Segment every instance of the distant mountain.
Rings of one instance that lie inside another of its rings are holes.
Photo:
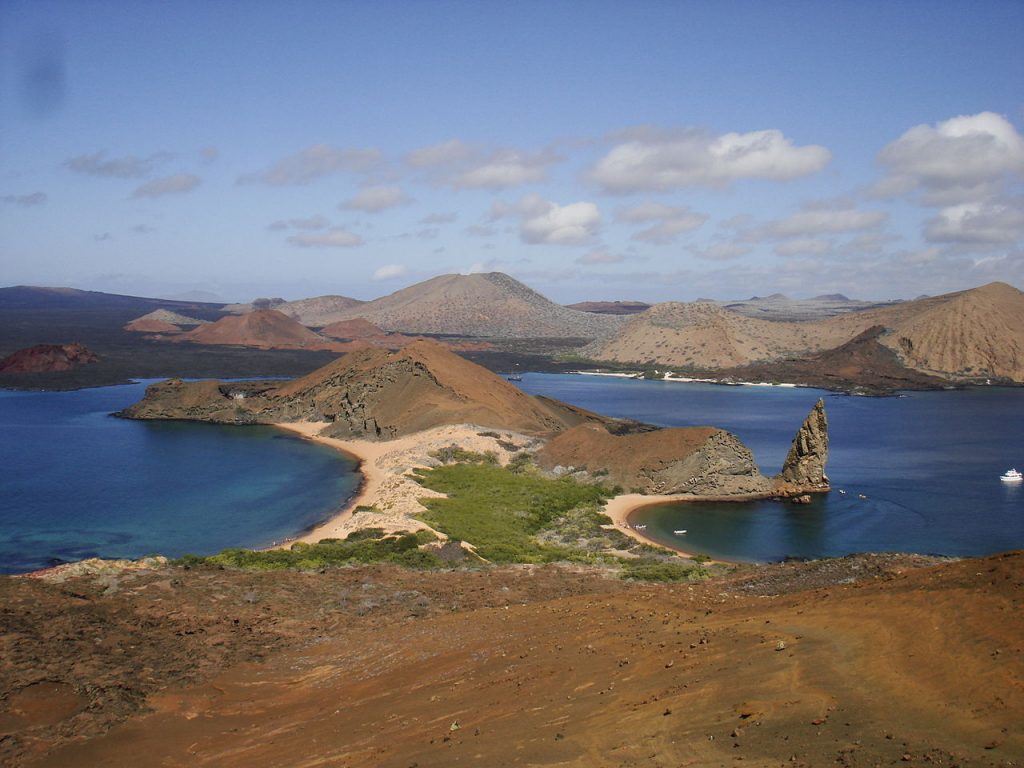
[[[274,308],[308,327],[322,327],[343,319],[347,319],[351,310],[357,309],[367,302],[345,296],[328,295],[287,302]]]
[[[643,302],[635,301],[588,301],[567,305],[568,308],[580,311],[600,314],[619,315],[631,315],[646,311],[651,305]]]
[[[577,311],[556,304],[506,274],[496,273],[460,275],[454,274],[438,276],[346,311],[340,319],[364,318],[387,330],[400,332],[502,338],[576,337],[593,339],[610,335],[622,324],[620,318]]]
[[[609,423],[613,421],[551,399],[530,396],[500,377],[456,355],[440,343],[421,339],[394,353],[375,348],[356,351],[301,378],[286,382],[184,382],[176,379],[149,387],[143,400],[119,414],[131,418],[204,420],[225,423],[277,423],[299,421],[331,421],[324,435],[372,439],[388,439],[440,425],[464,423],[536,434],[551,434],[590,420]]]
[[[866,325],[884,325],[888,332],[879,339],[883,345],[893,350],[908,367],[927,373],[957,380],[975,380],[995,377],[1024,383],[1024,293],[1006,283],[994,282],[974,289],[906,302],[895,306],[826,321],[823,325],[857,331]]]
[[[602,360],[643,363],[652,361],[661,365],[708,369],[728,368],[820,348],[827,344],[826,333],[810,324],[775,322],[751,318],[715,304],[666,302],[652,306],[649,310],[630,319],[613,338],[593,343],[584,349],[584,354]]]
[[[197,302],[190,302],[123,295],[61,287],[13,286],[0,289],[0,311],[11,310],[81,310],[86,311],[101,310],[114,312],[121,311],[133,312],[137,315],[160,308],[164,308],[185,313],[205,315],[220,314],[218,306]]]
[[[244,315],[224,317],[216,322],[205,324],[174,338],[175,341],[187,341],[201,344],[234,345],[281,349],[332,349],[333,343],[277,310],[255,310]]]
[[[829,366],[840,366],[844,355],[856,357],[856,365],[847,366],[850,376],[860,371],[875,371],[877,378],[900,379],[899,366],[955,381],[998,379],[1024,382],[1024,293],[1004,283],[994,283],[974,289],[930,298],[889,304],[815,321],[785,321],[755,320],[730,309],[708,304],[662,303],[635,317],[612,338],[586,347],[585,353],[597,359],[708,369],[732,368],[785,358],[806,359],[817,375],[826,374]],[[877,325],[879,330],[853,347],[815,358],[815,354],[838,347]],[[879,345],[896,353],[894,362],[880,355],[873,345]],[[768,375],[770,371],[762,366],[759,370]]]
[[[334,322],[322,328],[320,332],[324,335],[333,338],[351,340],[383,337],[388,333],[371,322],[361,318]]]
[[[754,296],[747,300],[731,301],[715,301],[715,303],[745,316],[762,319],[782,321],[801,321],[818,320],[852,312],[857,312],[888,305],[877,302],[852,300],[841,294],[831,294],[818,296],[810,299],[793,299],[779,293],[763,297]]]
[[[190,317],[164,309],[157,309],[133,320],[124,326],[125,330],[137,332],[156,333],[177,333],[187,328],[191,329],[208,321]]]

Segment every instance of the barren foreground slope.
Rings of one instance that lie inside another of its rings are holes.
[[[1024,756],[1024,611],[1024,555],[1014,554],[928,566],[925,557],[871,556],[754,568],[706,584],[648,585],[623,582],[598,572],[553,567],[424,573],[381,567],[335,569],[320,573],[264,573],[166,568],[73,577],[59,584],[14,577],[0,580],[0,761],[7,765],[74,766],[150,765],[213,766],[625,766],[734,765],[772,766],[873,765],[1010,766]]]

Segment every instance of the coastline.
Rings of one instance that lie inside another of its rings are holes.
[[[293,422],[272,425],[344,453],[357,460],[362,479],[357,490],[334,515],[313,527],[267,548],[284,548],[295,542],[315,543],[325,538],[344,538],[353,531],[363,528],[381,528],[388,532],[430,530],[443,540],[447,537],[415,517],[425,511],[419,500],[425,498],[440,498],[445,495],[420,485],[410,474],[411,470],[439,465],[430,453],[453,444],[475,452],[493,451],[501,464],[506,464],[514,453],[536,443],[536,438],[505,430],[495,431],[467,424],[441,426],[386,441],[375,441],[332,438],[319,434],[328,422]],[[374,507],[370,511],[358,507]]]

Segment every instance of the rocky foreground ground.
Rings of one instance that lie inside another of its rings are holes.
[[[77,566],[46,578],[0,579],[0,764],[15,766],[439,766],[919,765],[1008,766],[1024,763],[1024,553],[1012,553],[978,560],[948,561],[909,556],[879,555],[738,569],[703,583],[655,585],[621,581],[608,571],[552,566],[421,572],[381,565],[310,572],[249,572],[159,565],[132,569]]]

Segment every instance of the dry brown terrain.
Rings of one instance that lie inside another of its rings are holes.
[[[633,318],[614,338],[590,345],[585,352],[596,359],[656,364],[707,370],[733,368],[789,358],[806,358],[843,345],[876,325],[883,329],[877,342],[894,352],[899,366],[955,381],[994,378],[1024,383],[1024,293],[1004,283],[993,283],[970,290],[851,313],[819,321],[789,322],[752,319],[713,304],[660,304]],[[887,378],[900,379],[902,375],[888,362],[872,354],[872,364],[885,363]],[[818,374],[827,375],[835,371],[821,369]]]
[[[704,369],[719,369],[743,365],[759,360],[771,360],[812,350],[819,350],[841,342],[843,331],[809,323],[778,322],[747,317],[711,303],[687,303],[669,302],[655,305],[645,312],[635,316],[612,338],[604,342],[596,342],[587,348],[586,353],[596,359],[624,362],[655,362],[659,364]]]
[[[614,421],[548,398],[530,396],[502,378],[461,357],[439,342],[418,339],[395,352],[374,348],[357,350],[303,377],[286,382],[187,382],[172,380],[149,386],[144,400],[120,413],[128,418],[201,420],[234,424],[294,422],[298,421],[329,422],[325,436],[385,440],[437,426],[466,423],[533,434],[550,434],[586,421]]]
[[[249,346],[261,348],[287,349],[291,348],[336,350],[343,351],[336,343],[314,332],[281,312],[272,310],[257,310],[238,316],[226,316],[215,322],[202,325],[193,330],[175,337],[170,340],[192,342],[200,344]]]
[[[577,311],[555,304],[518,281],[502,273],[441,275],[338,314],[337,319],[364,318],[387,330],[413,334],[433,334],[501,338],[564,337],[596,338],[610,335],[621,323],[620,318]]]
[[[124,329],[128,331],[151,333],[177,333],[206,323],[207,321],[190,317],[164,309],[157,309],[133,320],[125,325]]]
[[[748,568],[703,584],[653,585],[623,582],[601,571],[530,567],[427,573],[382,567],[330,569],[322,573],[266,573],[162,568],[68,576],[62,581],[0,579],[0,761],[9,766],[396,766],[678,766],[682,765],[1013,766],[1024,756],[1024,555],[1013,554],[929,566],[928,558],[887,555]]]

